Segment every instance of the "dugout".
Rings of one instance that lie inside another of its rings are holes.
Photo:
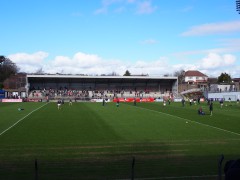
[[[0,99],[1,99],[5,98],[5,91],[0,89]]]
[[[70,75],[61,75],[58,74],[54,75],[26,75],[27,89],[27,93],[29,94],[33,91],[43,91],[51,89],[64,90],[72,90],[89,91],[93,93],[97,91],[107,93],[114,91],[120,94],[124,91],[124,93],[137,92],[142,92],[146,94],[149,93],[154,93],[159,95],[163,95],[168,93],[177,94],[178,88],[178,81],[177,77],[162,77],[140,76],[92,76]]]

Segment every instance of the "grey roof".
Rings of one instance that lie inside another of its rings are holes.
[[[37,75],[29,74],[28,73],[27,78],[47,78],[62,79],[66,78],[79,79],[142,79],[142,80],[146,79],[150,79],[167,80],[177,80],[177,77],[171,77],[153,76],[92,76],[74,75],[58,75],[60,74],[52,75]]]

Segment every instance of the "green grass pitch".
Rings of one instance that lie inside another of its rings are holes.
[[[213,116],[210,116],[206,103],[200,104],[207,115],[201,116],[197,114],[198,105],[186,106],[182,107],[180,103],[173,103],[164,107],[161,103],[138,103],[136,107],[131,103],[121,103],[117,108],[115,103],[108,103],[104,106],[100,103],[75,103],[71,106],[66,102],[59,111],[56,103],[0,103],[0,179],[34,179],[34,160],[38,159],[38,179],[110,179],[131,179],[132,158],[135,157],[134,175],[137,179],[162,179],[166,178],[177,179],[216,179],[218,171],[218,161],[221,154],[225,156],[224,164],[227,160],[240,158],[240,106],[236,105],[220,107],[219,103],[214,102]],[[19,106],[25,110],[18,111]]]

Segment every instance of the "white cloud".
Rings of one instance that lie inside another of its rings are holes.
[[[113,8],[115,9],[111,11],[117,13],[119,13],[123,12],[123,11],[127,10],[130,5],[132,6],[136,6],[136,13],[139,14],[149,14],[154,12],[157,8],[157,6],[153,6],[151,0],[143,0],[145,1],[139,0],[102,0],[101,5],[101,7],[96,10],[95,10],[94,14],[105,14],[112,10],[110,9]]]
[[[186,7],[185,7],[179,11],[186,13],[187,12],[189,12],[193,10],[193,6],[188,6]]]
[[[178,64],[171,65],[170,63],[172,60],[167,57],[161,57],[153,61],[145,60],[141,60],[134,62],[125,62],[118,60],[106,60],[95,54],[88,54],[81,52],[76,53],[72,57],[62,56],[56,56],[53,60],[47,61],[48,53],[44,52],[38,52],[33,54],[21,53],[11,55],[7,56],[20,67],[22,72],[35,73],[38,69],[42,68],[45,73],[49,73],[54,74],[54,73],[75,74],[99,75],[104,74],[110,74],[114,72],[120,75],[124,74],[126,70],[129,70],[131,74],[138,75],[143,74],[156,75],[160,76],[166,74],[172,74],[176,71],[181,69],[186,70],[199,70],[208,75],[209,76],[219,76],[223,72],[230,72],[233,78],[239,76],[240,67],[236,65],[237,60],[235,56],[228,54],[209,53],[207,56],[202,58],[201,60],[190,63],[186,63]]]
[[[204,35],[219,34],[223,34],[236,32],[240,32],[240,21],[232,21],[230,22],[212,23],[200,25],[198,26],[194,26],[190,28],[190,29],[186,31],[181,34],[183,36],[197,36]]]
[[[115,13],[121,13],[125,11],[125,7],[122,6],[114,10]]]
[[[115,71],[115,69],[119,70],[119,67],[123,66],[123,64],[116,60],[104,60],[100,57],[98,55],[92,54],[86,54],[81,52],[77,52],[72,58],[63,56],[57,56],[50,64],[50,68],[49,66],[46,70],[47,73],[55,73],[60,72],[68,74],[92,74],[92,75],[96,74],[100,75],[101,74],[108,74],[114,71]]]
[[[108,10],[107,7],[103,7],[98,9],[93,13],[96,14],[103,14],[107,13]]]
[[[151,2],[152,1],[146,1],[138,3],[137,12],[139,14],[149,14],[154,12],[157,8],[157,7],[152,5]]]
[[[22,53],[13,54],[8,56],[8,58],[12,61],[17,64],[21,71],[30,73],[31,72],[35,72],[40,68],[43,66],[44,60],[45,59],[48,57],[48,53],[40,51],[32,54]]]
[[[193,64],[176,64],[172,66],[174,71],[173,72],[178,70],[182,70],[181,69],[186,71],[189,70],[200,70],[198,66]]]
[[[236,57],[230,54],[226,54],[221,56],[221,55],[214,53],[209,53],[208,56],[202,59],[200,66],[201,67],[205,69],[216,69],[221,67],[225,67],[234,65],[235,61],[236,61]]]
[[[102,0],[102,4],[105,6],[108,6],[115,3],[123,2],[123,0]]]
[[[146,61],[129,62],[125,62],[118,60],[106,60],[94,54],[88,54],[80,52],[76,53],[73,57],[61,56],[56,56],[53,60],[49,61],[44,61],[48,56],[48,54],[43,52],[36,52],[38,53],[31,54],[21,53],[10,55],[9,56],[10,59],[17,64],[18,67],[20,67],[22,72],[32,73],[36,72],[40,67],[46,73],[54,73],[77,74],[87,74],[92,75],[109,74],[115,72],[120,75],[124,74],[127,69],[133,74],[153,74],[157,75],[167,73],[170,68],[167,62],[167,58],[161,58],[155,61],[150,62]]]
[[[98,9],[93,13],[96,14],[104,14],[108,12],[110,6],[114,4],[123,2],[125,0],[102,0],[102,7]],[[118,7],[117,10],[114,11],[119,13],[120,9]]]
[[[134,3],[138,0],[127,0],[127,3]]]
[[[154,39],[149,39],[142,41],[142,44],[156,44],[158,41]]]
[[[10,55],[7,57],[13,61],[13,62],[21,64],[36,64],[36,63],[38,64],[42,62],[47,56],[48,58],[48,53],[40,51],[33,54],[21,53],[19,53],[16,54]]]
[[[208,49],[198,50],[186,51],[182,52],[174,53],[174,55],[179,56],[194,55],[202,54],[211,53],[220,53],[218,54],[226,53],[230,53],[239,52],[240,50],[240,46],[236,45],[230,45],[229,43],[229,47],[227,44],[226,47],[220,48]]]
[[[218,40],[221,44],[221,45],[229,47],[238,47],[239,51],[240,49],[240,39],[238,38],[233,38],[235,39],[228,38],[230,39],[222,39]]]

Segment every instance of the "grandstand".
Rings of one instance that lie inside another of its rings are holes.
[[[92,76],[70,75],[55,75],[27,75],[26,78],[27,84],[26,89],[29,99],[48,99],[53,100],[59,98],[63,98],[67,99],[72,98],[79,100],[87,101],[93,98],[107,98],[111,99],[115,97],[125,97],[123,98],[132,97],[144,97],[162,98],[168,96],[172,96],[178,93],[178,82],[177,77],[161,77],[139,76]]]
[[[185,100],[192,99],[196,99],[200,97],[204,97],[204,92],[202,88],[193,88],[195,89],[190,89],[182,92],[180,93]]]

